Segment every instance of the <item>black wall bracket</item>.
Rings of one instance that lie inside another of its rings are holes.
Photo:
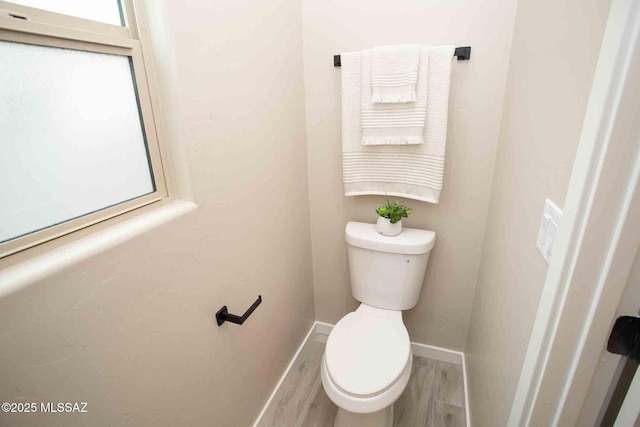
[[[469,60],[471,56],[471,48],[470,46],[467,46],[463,47],[456,47],[454,52],[454,56],[456,56],[458,61],[459,60]]]
[[[257,300],[252,304],[242,316],[240,316],[228,313],[228,310],[226,305],[221,308],[216,314],[217,322],[219,326],[223,324],[226,321],[237,324],[242,325],[253,312],[262,302],[262,297],[259,295]]]
[[[456,47],[454,52],[454,56],[459,60],[469,60],[471,56],[471,46],[466,46],[464,47]],[[341,67],[341,55],[334,55],[333,59],[333,63],[334,67]]]

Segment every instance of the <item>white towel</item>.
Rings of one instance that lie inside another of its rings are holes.
[[[362,79],[362,56],[360,52],[342,54],[342,122],[343,179],[346,196],[365,195],[385,195],[402,197],[434,203],[439,202],[443,181],[447,128],[449,91],[451,75],[451,64],[454,46],[433,48],[429,49],[429,72],[426,126],[424,132],[425,143],[420,145],[402,146],[387,145],[381,146],[365,146],[360,143],[362,136],[361,117]]]
[[[371,75],[371,103],[401,103],[412,102],[416,100],[416,87],[419,63],[420,45],[408,45],[386,46],[375,47],[372,52]]]
[[[372,88],[368,83],[372,78],[372,62],[374,57],[373,50],[366,50],[362,52],[361,82],[362,132],[362,145],[394,145],[423,144],[428,92],[428,77],[429,47],[421,47],[419,58],[419,70],[416,91],[416,101],[408,103],[372,103]]]

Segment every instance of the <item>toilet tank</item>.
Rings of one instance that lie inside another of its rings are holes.
[[[434,231],[404,228],[399,235],[391,237],[381,235],[376,230],[375,224],[348,222],[345,231],[345,237],[347,241],[352,293],[357,300],[368,305],[380,308],[394,310],[406,310],[414,307],[419,299],[430,252],[434,245],[436,235]]]

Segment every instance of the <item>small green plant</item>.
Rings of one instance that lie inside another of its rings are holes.
[[[388,198],[386,204],[381,206],[376,209],[377,214],[384,218],[388,218],[393,225],[402,219],[402,218],[406,218],[412,213],[412,209],[400,204],[396,201],[390,202]]]

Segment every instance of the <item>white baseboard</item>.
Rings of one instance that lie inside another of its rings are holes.
[[[434,346],[427,345],[415,342],[411,342],[413,354],[420,357],[424,357],[436,360],[455,364],[462,365],[464,360],[464,356],[462,352],[455,351]]]
[[[315,321],[315,329],[316,333],[327,336],[329,335],[334,326],[333,324],[329,324],[324,322]]]
[[[412,351],[414,355],[440,361],[462,365],[466,416],[467,421],[466,426],[471,427],[470,420],[469,402],[467,380],[467,373],[464,353],[457,351],[442,348],[419,343],[411,342]],[[297,350],[275,387],[265,405],[253,425],[253,427],[257,427],[280,387],[301,353],[308,344],[313,341],[317,341],[326,342],[327,338],[334,326],[334,325],[323,322],[316,321],[312,326]]]

